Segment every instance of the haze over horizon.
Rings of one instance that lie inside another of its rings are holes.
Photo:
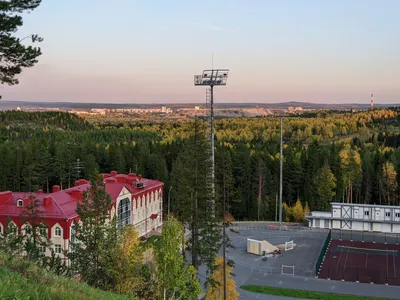
[[[105,0],[69,1],[43,0],[39,8],[24,17],[24,26],[16,35],[23,37],[31,33],[37,33],[45,39],[41,46],[43,54],[37,65],[22,72],[19,85],[10,87],[3,85],[1,93],[5,101],[31,101],[123,103],[199,103],[205,100],[205,88],[193,86],[193,75],[211,67],[211,53],[214,52],[214,68],[230,68],[228,86],[216,88],[216,101],[220,103],[233,102],[271,103],[292,101],[322,103],[369,103],[370,93],[375,93],[375,103],[400,103],[400,89],[396,80],[400,75],[400,39],[400,20],[397,16],[400,6],[400,2],[393,0],[378,1],[364,0],[322,2],[315,0],[291,1],[206,1],[198,2],[176,1],[140,1],[119,0],[117,5]]]

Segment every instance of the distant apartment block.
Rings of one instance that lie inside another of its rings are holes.
[[[327,228],[347,230],[367,231],[393,233],[400,233],[400,206],[374,205],[361,204],[341,203],[334,202],[332,205],[332,212],[323,212],[313,211],[310,216],[307,216],[309,227],[318,228]]]
[[[77,205],[83,198],[83,192],[90,188],[90,183],[84,179],[76,181],[74,187],[62,190],[58,185],[53,186],[52,193],[45,193],[41,190],[33,193],[5,191],[0,193],[0,233],[4,233],[8,225],[8,231],[17,234],[31,234],[30,224],[24,222],[24,218],[21,214],[30,201],[30,197],[33,196],[40,201],[40,210],[44,212],[41,216],[43,223],[47,227],[46,232],[53,243],[54,250],[59,256],[64,257],[64,251],[68,252],[75,238],[74,222],[79,220],[76,210]],[[164,188],[162,182],[143,178],[133,173],[127,174],[118,174],[114,171],[109,174],[103,174],[106,191],[110,196],[113,205],[110,213],[112,217],[117,217],[117,226],[122,227],[131,223],[136,227],[140,237],[161,226],[163,222],[162,217],[162,208]],[[42,250],[49,256],[50,250]]]

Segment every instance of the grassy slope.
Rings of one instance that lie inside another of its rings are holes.
[[[291,297],[303,299],[309,299],[332,300],[338,300],[336,299],[345,300],[387,300],[388,298],[369,297],[339,294],[327,293],[311,291],[290,289],[286,288],[281,288],[264,286],[250,285],[241,286],[242,289],[253,292],[263,294],[267,294],[281,296]]]
[[[62,276],[58,276],[40,269],[36,266],[25,261],[21,260],[5,261],[0,259],[0,299],[37,300],[57,300],[76,299],[83,300],[90,299],[119,300],[132,298],[106,292],[90,287],[85,284]]]

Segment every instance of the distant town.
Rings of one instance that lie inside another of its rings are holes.
[[[0,104],[0,110],[35,111],[60,111],[72,113],[82,116],[91,117],[89,116],[103,117],[118,116],[122,117],[126,116],[143,118],[144,117],[154,117],[172,119],[182,119],[198,116],[206,116],[209,112],[209,106],[206,104],[193,103],[173,104],[166,105],[158,104],[119,104],[71,103],[65,102],[61,103],[57,102],[52,103],[48,102],[22,102],[2,101]],[[304,102],[287,102],[283,103],[220,103],[215,105],[215,117],[257,117],[279,115],[292,115],[301,114],[317,110],[340,110],[357,111],[370,109],[370,105],[366,103],[364,104],[320,104]],[[386,108],[392,106],[399,106],[396,104],[379,104],[375,107],[382,108]]]

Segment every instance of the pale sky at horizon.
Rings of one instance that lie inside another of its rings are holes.
[[[370,93],[375,93],[375,103],[400,103],[400,17],[400,0],[344,0],[330,1],[308,0],[260,0],[178,1],[150,0],[146,1],[126,0],[107,1],[103,0],[43,0],[41,6],[25,17],[23,27],[16,35],[23,37],[34,32],[45,38],[41,45],[43,54],[35,67],[23,71],[19,85],[10,87],[2,85],[2,100],[23,101],[51,101],[121,103],[155,103],[204,102],[206,88],[193,86],[193,75],[211,67],[211,53],[214,52],[214,68],[230,68],[227,87],[216,87],[216,102],[269,102],[302,101],[321,103],[369,103]]]

